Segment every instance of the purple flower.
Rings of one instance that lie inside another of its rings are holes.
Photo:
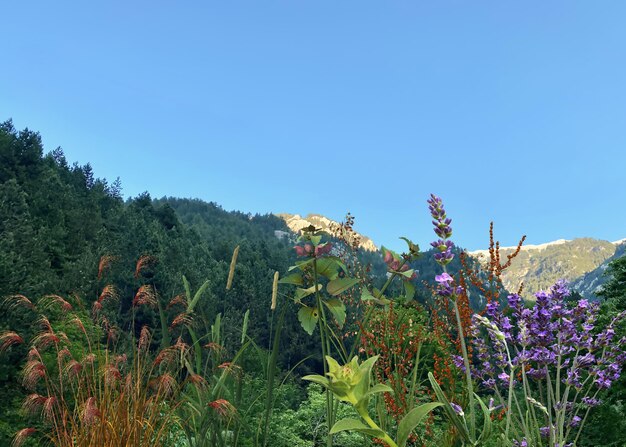
[[[597,406],[601,404],[601,401],[598,399],[585,396],[587,397],[583,397],[581,401],[583,404],[588,406],[591,407]]]
[[[464,416],[464,414],[463,410],[460,405],[457,404],[453,402],[450,402],[450,405],[457,415],[462,416]]]
[[[440,284],[447,286],[449,285],[449,283],[453,282],[453,278],[447,273],[445,272],[440,275],[435,276],[435,281],[439,283]]]
[[[500,373],[498,376],[499,380],[500,379],[504,382],[508,383],[510,378],[510,376],[504,372]]]
[[[432,246],[439,251],[434,255],[434,259],[441,265],[447,265],[454,257],[452,250],[454,244],[448,240],[452,235],[451,223],[451,219],[447,218],[443,203],[441,199],[433,194],[432,193],[428,201],[429,208],[433,221],[434,230],[439,239],[431,243]]]

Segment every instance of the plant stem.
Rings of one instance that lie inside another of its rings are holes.
[[[386,433],[373,421],[369,415],[366,410],[360,410],[359,413],[365,422],[372,428],[376,430],[380,430],[385,435],[380,438],[390,447],[399,447],[392,438]]]
[[[456,298],[453,302],[459,335],[465,370],[465,373],[468,391],[469,405],[469,410],[470,433],[473,439],[475,439],[475,421],[474,404],[473,385],[468,354],[465,342],[463,328]]]

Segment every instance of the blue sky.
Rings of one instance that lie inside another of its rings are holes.
[[[320,213],[340,220],[348,210],[356,217],[356,228],[379,243],[399,248],[398,236],[408,236],[425,246],[432,238],[426,200],[431,191],[443,196],[459,244],[473,250],[487,245],[489,221],[496,221],[496,236],[507,246],[526,233],[530,244],[588,236],[611,240],[626,238],[626,2],[528,1],[524,2],[410,1],[110,1],[104,2],[22,1],[3,4],[0,120],[12,118],[16,127],[40,131],[47,151],[61,145],[69,161],[92,164],[98,177],[121,178],[126,198],[148,190],[154,198],[166,195],[201,198],[221,204],[224,208],[253,212]]]

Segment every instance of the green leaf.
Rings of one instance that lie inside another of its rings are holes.
[[[302,377],[302,380],[305,380],[320,384],[321,385],[328,388],[329,382],[330,384],[329,379],[328,379],[320,375],[309,375]]]
[[[330,295],[335,296],[345,291],[350,288],[359,283],[359,279],[355,278],[338,278],[331,281],[327,284],[327,290]]]
[[[286,284],[301,285],[305,284],[302,276],[300,273],[294,273],[280,279],[279,282],[281,284]]]
[[[383,392],[393,393],[393,389],[390,387],[386,385],[382,384],[377,384],[372,387],[369,390],[366,394],[367,397],[377,393],[385,393]]]
[[[314,293],[315,293],[316,289],[315,286],[312,286],[306,289],[300,288],[296,288],[295,299],[295,300],[299,302],[300,301],[304,298]],[[322,285],[318,283],[317,288],[318,291],[322,289]]]
[[[412,283],[408,281],[404,281],[405,297],[406,300],[408,301],[413,299],[415,295],[415,287]]]
[[[336,298],[330,299],[322,301],[332,314],[337,322],[340,328],[344,325],[346,317],[346,307],[344,303],[340,300]]]
[[[366,434],[372,437],[379,438],[384,436],[385,434],[382,430],[376,429],[371,428],[364,424],[358,420],[354,419],[347,418],[339,421],[334,424],[329,433],[334,434],[343,431],[353,431]]]
[[[204,293],[206,291],[210,284],[210,280],[206,280],[201,286],[195,294],[192,301],[191,302],[188,307],[188,313],[192,313],[199,300]]]
[[[414,272],[414,269],[408,269],[410,270],[402,271],[395,271],[395,273],[396,273],[410,279]]]
[[[322,258],[317,260],[316,265],[318,274],[332,280],[336,279],[338,275],[338,269],[339,267],[336,260],[331,257]]]
[[[415,408],[405,415],[398,425],[397,438],[397,443],[399,447],[404,447],[411,433],[428,414],[436,408],[442,406],[443,404],[439,402],[429,402],[421,405]]]
[[[489,409],[485,404],[481,398],[475,393],[473,394],[478,401],[484,416],[483,419],[483,428],[476,444],[480,445],[490,437],[492,430],[492,423],[490,413],[491,413]]]
[[[296,264],[289,267],[288,271],[291,271],[295,269],[299,269],[301,270],[306,266],[313,263],[314,259],[315,258],[310,258],[310,259],[303,261],[297,261]]]
[[[321,235],[314,235],[316,236],[311,236],[310,239],[313,245],[316,246],[320,244],[322,237]]]
[[[412,241],[405,237],[401,237],[399,238],[403,240],[407,243],[409,250],[409,254],[413,257],[411,258],[415,259],[420,256],[419,245],[416,244],[412,242]]]
[[[361,299],[363,301],[372,301],[380,305],[387,305],[391,302],[389,300],[383,297],[379,299],[372,295],[366,287],[365,286],[362,290]]]
[[[300,309],[298,313],[298,318],[304,330],[310,335],[312,335],[319,319],[319,312],[317,308],[307,307],[305,306]]]
[[[190,302],[191,298],[190,284],[189,283],[185,275],[182,276],[187,302]]]

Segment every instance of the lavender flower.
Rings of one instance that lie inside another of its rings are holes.
[[[434,255],[434,259],[441,265],[444,266],[451,262],[454,257],[452,250],[454,247],[453,241],[447,240],[452,236],[451,219],[447,218],[442,199],[432,194],[428,201],[430,213],[433,219],[434,231],[439,238],[437,241],[431,242],[431,245],[439,251]]]
[[[602,330],[596,325],[599,309],[598,304],[583,300],[572,302],[564,301],[570,294],[565,281],[558,281],[547,291],[540,291],[535,294],[536,301],[532,308],[524,308],[521,298],[515,294],[508,296],[507,305],[502,308],[494,301],[485,308],[487,318],[474,315],[471,331],[474,361],[470,372],[486,390],[498,390],[498,395],[507,397],[509,381],[513,372],[522,372],[524,381],[545,383],[546,379],[551,381],[554,388],[556,379],[562,381],[561,390],[572,387],[575,391],[560,394],[560,400],[549,405],[534,400],[532,396],[527,396],[528,402],[537,402],[548,413],[563,415],[553,419],[560,421],[561,427],[553,427],[552,433],[548,426],[540,429],[542,436],[551,437],[556,433],[563,433],[564,426],[580,428],[583,419],[577,413],[581,407],[587,408],[599,405],[600,401],[593,396],[596,391],[609,388],[620,377],[623,365],[626,361],[626,338],[615,340],[615,324],[624,319],[626,315],[621,315]],[[561,437],[552,441],[556,445],[566,446],[568,440]],[[505,351],[511,355],[511,364],[506,363]],[[521,388],[522,382],[515,380],[512,386]],[[522,446],[525,439],[513,443]],[[527,386],[525,390],[536,389]]]

